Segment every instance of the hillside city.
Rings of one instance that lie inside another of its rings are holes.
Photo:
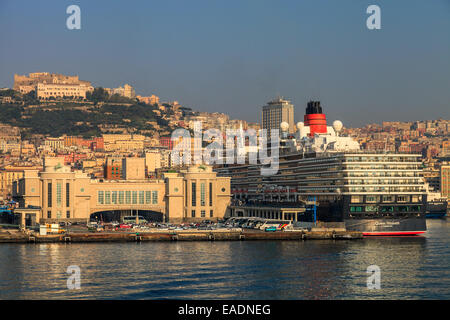
[[[233,118],[223,113],[200,112],[183,106],[177,101],[163,101],[155,94],[148,96],[136,95],[134,88],[128,84],[115,88],[93,87],[91,83],[72,76],[44,72],[25,75],[14,75],[14,87],[0,89],[0,200],[5,203],[11,200],[13,192],[13,182],[23,177],[24,170],[32,168],[42,170],[44,157],[64,157],[64,164],[84,172],[93,178],[111,180],[122,178],[121,158],[143,158],[145,165],[145,178],[160,178],[162,173],[176,165],[171,157],[171,150],[175,147],[170,135],[176,128],[194,129],[194,122],[201,121],[203,130],[215,128],[224,132],[228,129],[253,129],[257,131],[265,126]],[[442,197],[450,198],[449,184],[450,166],[450,120],[437,119],[433,120],[419,120],[411,122],[387,121],[377,124],[368,124],[361,128],[344,128],[341,134],[350,136],[357,140],[363,149],[369,151],[389,151],[422,154],[424,170],[424,178],[437,198]],[[282,102],[289,101],[278,98]]]

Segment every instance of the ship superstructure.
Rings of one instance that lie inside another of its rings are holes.
[[[279,168],[276,174],[264,176],[260,174],[260,165],[230,165],[216,169],[220,175],[230,176],[233,199],[232,214],[237,214],[267,218],[290,219],[299,224],[340,224],[348,230],[360,231],[367,235],[415,235],[426,231],[425,213],[426,207],[426,190],[422,175],[421,155],[415,154],[361,151],[358,143],[350,137],[339,136],[343,126],[341,121],[334,121],[333,126],[327,126],[320,102],[314,101],[308,103],[304,122],[296,123],[297,131],[290,135],[287,123],[280,124],[281,136],[279,150]],[[282,212],[278,210],[261,210],[266,207],[271,208],[281,207],[296,208],[290,215],[289,210]],[[239,207],[246,208],[244,213]]]

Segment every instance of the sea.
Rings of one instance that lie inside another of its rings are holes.
[[[150,242],[130,243],[0,244],[0,299],[116,299],[120,300],[151,299],[252,299],[264,300],[293,299],[309,300],[332,299],[450,299],[450,219],[429,219],[427,223],[428,231],[425,236],[368,238],[360,240],[253,241]]]

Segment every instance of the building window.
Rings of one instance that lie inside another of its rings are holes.
[[[47,211],[47,218],[50,219],[51,219],[51,211]]]
[[[144,191],[139,191],[139,204],[144,204],[144,193],[145,195]]]
[[[352,206],[350,208],[350,212],[362,212],[362,210],[363,208],[359,206],[356,207]]]
[[[201,183],[201,206],[205,206],[206,204],[206,196],[205,183]]]
[[[146,204],[150,204],[151,202],[151,191],[145,191],[145,198]]]
[[[210,210],[210,217],[213,217],[213,210]]]
[[[152,191],[152,204],[157,204],[158,202],[158,191]]]
[[[112,191],[112,204],[117,204],[117,191]]]
[[[52,183],[50,183],[52,182],[48,183],[48,205],[46,206],[51,207],[52,207]]]
[[[70,183],[66,183],[66,207],[70,207]]]
[[[196,205],[196,183],[194,182],[192,182],[192,191],[191,189],[192,193],[191,191],[192,195],[192,206],[195,207]]]
[[[362,203],[363,201],[363,197],[361,196],[356,196],[352,195],[351,198],[351,203]]]
[[[70,210],[69,210],[67,211],[66,212],[66,218],[68,218],[69,220],[70,216]]]
[[[212,206],[213,204],[213,196],[212,187],[212,183],[209,183],[209,206]]]
[[[137,204],[137,191],[132,191],[132,204]]]
[[[110,204],[111,202],[111,195],[110,191],[105,191],[105,204]]]
[[[205,211],[206,210],[201,210],[201,217],[205,217],[206,216]]]
[[[191,210],[191,216],[194,217],[195,217],[195,210]]]
[[[98,203],[100,204],[104,204],[104,192],[102,191],[98,191]]]
[[[127,191],[125,192],[126,200],[126,204],[131,204],[131,191]]]
[[[124,202],[124,191],[119,191],[119,204],[123,204]]]
[[[59,183],[58,181],[57,186],[57,191],[56,189],[57,193],[57,207],[61,207],[62,203],[62,183]]]

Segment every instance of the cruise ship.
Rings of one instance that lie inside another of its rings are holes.
[[[359,143],[350,137],[340,135],[343,125],[341,121],[335,120],[332,126],[327,126],[326,118],[319,101],[310,101],[307,105],[304,121],[296,124],[297,129],[294,134],[289,134],[289,125],[281,122],[281,134],[279,146],[279,169],[275,175],[260,175],[261,164],[247,164],[223,165],[215,169],[219,175],[231,176],[232,202],[229,209],[230,216],[257,217],[270,219],[291,220],[295,225],[313,228],[341,227],[349,231],[361,232],[366,236],[405,236],[426,233],[426,190],[422,172],[421,155],[417,154],[390,152],[370,152],[361,150]]]

